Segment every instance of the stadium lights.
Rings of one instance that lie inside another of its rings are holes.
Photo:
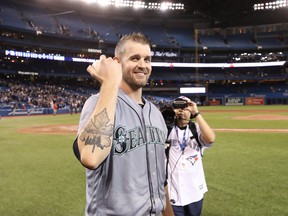
[[[255,12],[257,10],[273,10],[285,7],[288,7],[288,0],[279,0],[272,2],[268,2],[264,3],[254,4],[254,8]]]
[[[153,2],[147,2],[141,1],[135,0],[137,1],[131,0],[82,0],[85,2],[90,4],[95,3],[96,5],[96,3],[101,6],[108,6],[121,7],[125,7],[137,9],[160,10],[184,10],[184,4],[180,3],[162,2],[163,3]]]

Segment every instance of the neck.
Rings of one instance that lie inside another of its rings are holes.
[[[188,122],[186,121],[182,121],[184,120],[180,121],[178,120],[177,122],[177,126],[180,128],[186,127],[188,124]]]
[[[136,90],[134,90],[127,85],[123,85],[123,83],[120,87],[121,90],[130,97],[138,104],[143,104],[142,97],[142,88],[140,88]]]

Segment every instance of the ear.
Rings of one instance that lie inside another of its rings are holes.
[[[120,63],[120,58],[115,56],[114,58],[113,56],[113,60],[117,60],[118,63]]]

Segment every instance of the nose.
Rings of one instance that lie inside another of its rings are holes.
[[[183,114],[183,109],[181,108],[179,108],[178,114]]]
[[[138,63],[138,67],[141,68],[145,68],[146,63],[144,59],[139,59]]]

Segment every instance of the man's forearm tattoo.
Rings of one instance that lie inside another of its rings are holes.
[[[85,126],[84,130],[79,138],[86,145],[93,145],[92,154],[94,151],[96,146],[102,149],[112,146],[111,145],[113,133],[113,124],[109,124],[110,120],[108,116],[106,108],[103,111],[98,114]]]

